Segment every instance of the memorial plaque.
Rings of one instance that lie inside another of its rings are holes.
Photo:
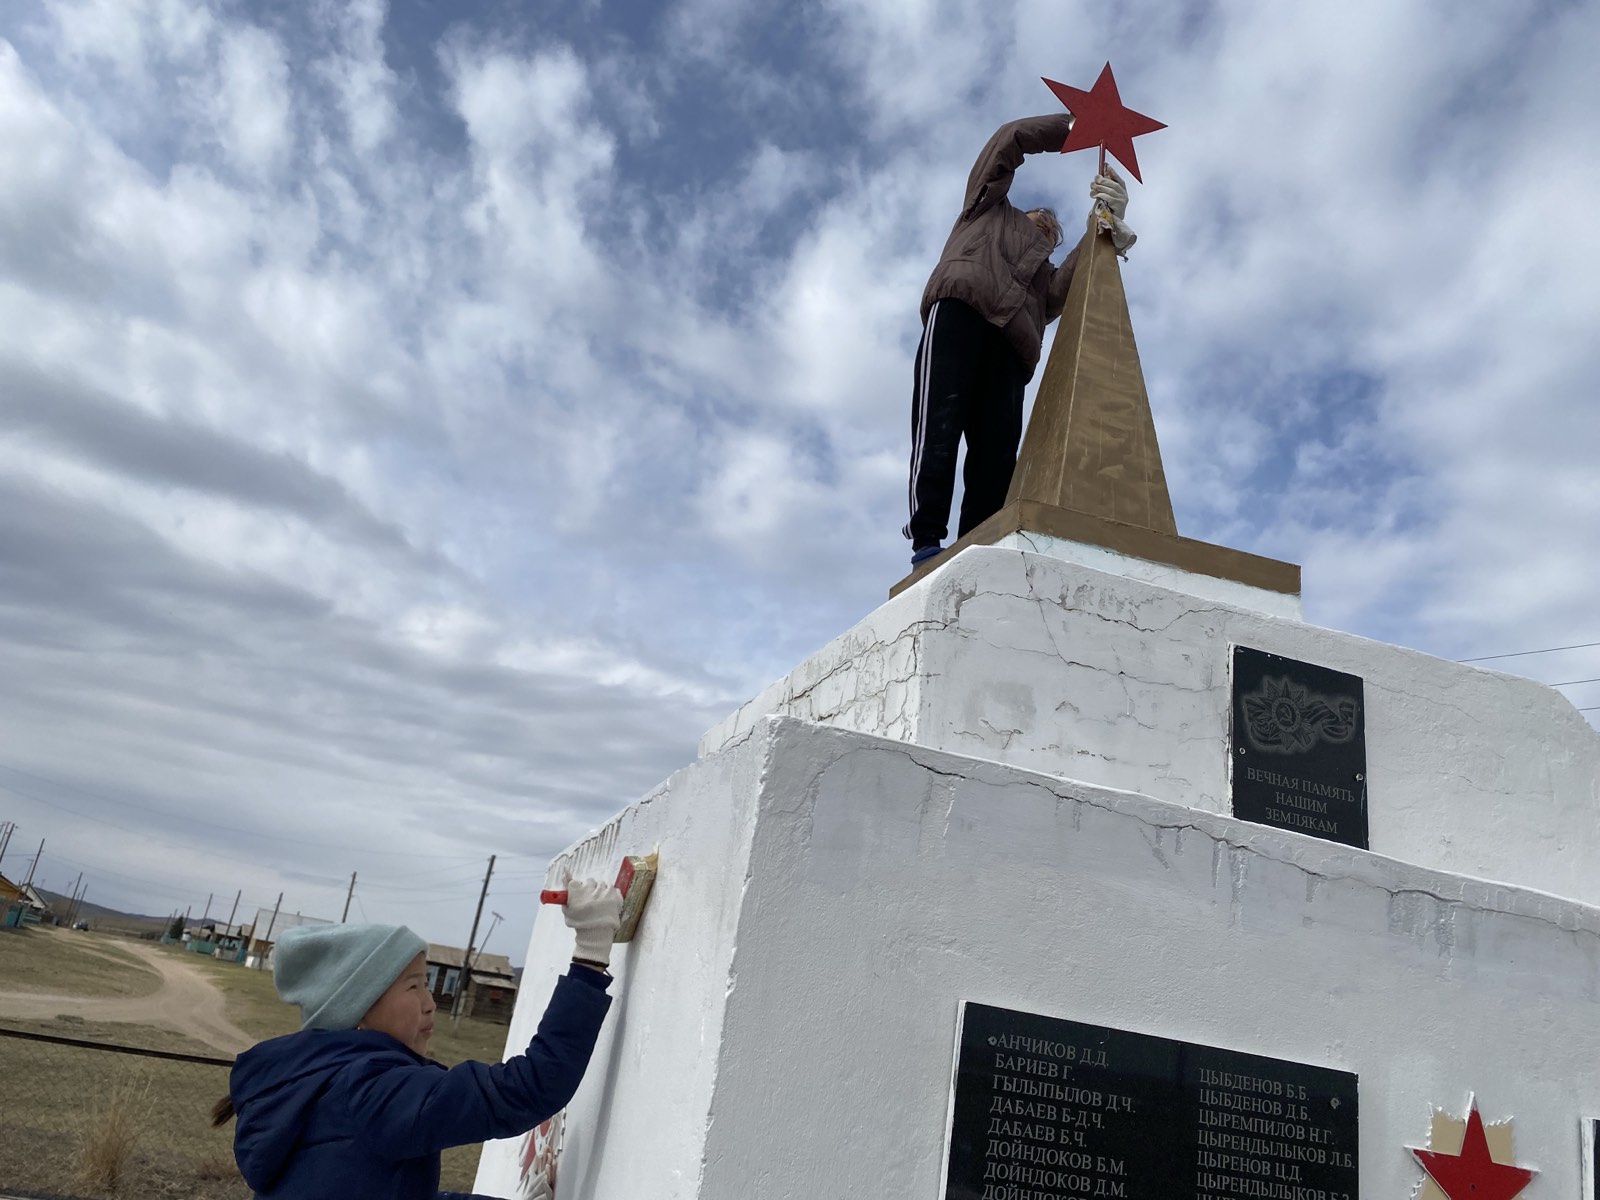
[[[1366,849],[1368,838],[1363,682],[1359,677],[1242,646],[1233,647],[1231,744],[1233,816]]]
[[[945,1200],[1287,1200],[1357,1200],[1357,1079],[1355,1074],[967,1002],[963,1005],[946,1163]]]

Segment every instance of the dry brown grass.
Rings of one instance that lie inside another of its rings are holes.
[[[193,1166],[195,1177],[201,1181],[235,1183],[242,1185],[242,1180],[236,1163],[231,1153],[214,1153],[196,1161]]]
[[[148,1080],[141,1082],[128,1080],[115,1083],[88,1107],[84,1115],[85,1122],[80,1138],[77,1179],[80,1186],[93,1193],[116,1194],[125,1179],[144,1126],[151,1118],[151,1087]]]
[[[156,972],[133,956],[120,939],[89,932],[47,928],[4,931],[0,939],[0,990],[91,997],[151,995],[161,983]]]
[[[196,1166],[231,1159],[231,1128],[210,1129],[206,1114],[211,1104],[228,1089],[226,1068],[130,1056],[0,1037],[0,1080],[6,1084],[8,1097],[22,1096],[26,1102],[0,1104],[0,1194],[8,1190],[160,1200],[237,1200],[250,1194],[237,1176],[199,1178]],[[92,1141],[104,1142],[98,1153],[112,1160],[115,1138],[100,1127],[102,1114],[117,1094],[143,1098],[133,1107],[140,1134],[124,1157],[117,1190],[88,1186],[81,1178],[89,1164]],[[131,1029],[120,1029],[117,1041],[139,1042]]]

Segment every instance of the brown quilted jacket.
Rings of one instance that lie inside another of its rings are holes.
[[[1026,154],[1059,150],[1071,128],[1072,116],[1065,113],[1021,119],[1002,126],[986,144],[969,177],[964,205],[924,291],[920,308],[924,323],[935,300],[950,298],[964,301],[1001,329],[1031,377],[1039,358],[1045,326],[1059,316],[1075,266],[1076,247],[1057,268],[1050,263],[1051,243],[1023,213],[1006,199],[1015,170]]]

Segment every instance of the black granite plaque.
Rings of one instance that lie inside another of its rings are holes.
[[[1357,1200],[1357,1077],[1349,1073],[968,1002],[963,1007],[947,1158],[946,1200]]]
[[[1589,1133],[1590,1141],[1589,1148],[1589,1166],[1590,1178],[1589,1183],[1591,1200],[1600,1200],[1600,1121],[1591,1121]]]
[[[1363,682],[1359,677],[1242,646],[1234,646],[1231,734],[1233,815],[1243,819],[1367,849],[1368,839]]]

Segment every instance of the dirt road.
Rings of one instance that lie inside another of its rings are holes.
[[[130,942],[124,947],[161,976],[161,986],[152,994],[136,997],[84,997],[0,991],[0,1015],[23,1019],[47,1019],[60,1015],[76,1016],[88,1021],[157,1025],[175,1030],[226,1054],[235,1054],[258,1041],[231,1023],[225,1013],[224,995],[198,967],[142,943]]]

